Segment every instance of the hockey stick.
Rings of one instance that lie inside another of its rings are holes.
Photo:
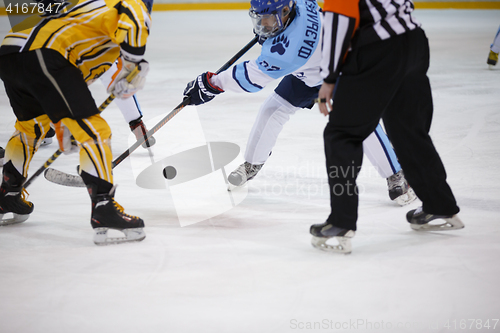
[[[190,103],[190,99],[186,98],[173,110],[168,114],[145,134],[143,138],[139,139],[130,147],[113,161],[112,164],[113,169],[118,165],[162,127],[184,108]],[[44,176],[48,180],[55,183],[66,186],[81,187],[85,186],[80,176],[68,174],[58,170],[48,168],[45,172]],[[228,69],[232,65],[258,42],[258,36],[256,36],[217,71],[216,70],[216,75]]]
[[[49,166],[64,152],[60,149],[58,149],[31,177],[23,184],[24,188],[27,188],[41,173],[50,169]],[[116,98],[114,94],[110,94],[109,96],[98,108],[99,113],[103,112],[110,104],[115,98]],[[131,82],[134,77],[140,72],[136,66],[134,69],[126,78],[127,82]]]

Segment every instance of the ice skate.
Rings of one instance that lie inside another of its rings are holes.
[[[26,200],[27,194],[26,190],[23,188],[15,188],[7,189],[2,186],[0,189],[0,226],[15,224],[23,222],[27,220],[34,209],[34,204]]]
[[[351,238],[353,238],[355,234],[355,231],[336,227],[326,221],[325,223],[312,225],[310,229],[310,232],[313,236],[311,243],[313,247],[317,248],[324,251],[337,253],[350,254],[352,251]],[[326,243],[330,238],[334,238],[338,241],[338,245],[331,245]]]
[[[138,217],[126,214],[122,206],[117,203],[111,195],[97,195],[92,201],[92,211],[91,224],[95,232],[94,239],[94,243],[97,245],[101,245],[116,244],[128,242],[142,241],[145,237],[145,234],[143,230],[144,224],[143,220]],[[108,237],[107,233],[109,229],[119,230],[124,233],[124,237]]]
[[[499,54],[494,52],[490,50],[489,55],[487,60],[487,64],[488,64],[490,69],[494,68],[493,67],[494,65],[495,67],[498,61],[498,58]]]
[[[3,180],[0,187],[0,226],[14,224],[23,222],[27,220],[34,209],[34,204],[26,200],[28,194],[27,193],[22,184],[25,182],[26,178],[21,175],[15,168],[9,160],[3,168]]]
[[[94,239],[94,243],[97,245],[103,245],[116,244],[128,242],[142,241],[145,237],[145,234],[143,230],[144,224],[143,220],[138,217],[129,215],[125,213],[123,207],[118,204],[111,195],[99,195],[92,201],[92,211],[91,224],[95,232]],[[118,230],[124,233],[124,237],[108,237],[108,230],[110,229]]]
[[[145,135],[148,131],[140,117],[139,119],[132,121],[129,123],[131,131],[135,135],[137,140],[143,139]],[[156,139],[152,136],[150,138],[145,141],[142,145],[143,148],[147,148],[152,146],[156,143]]]
[[[40,145],[43,146],[45,146],[51,144],[53,142],[53,138],[55,135],[56,134],[54,129],[51,127],[47,133],[45,137],[42,141]]]
[[[412,202],[417,198],[413,190],[409,185],[404,176],[403,169],[386,179],[388,186],[389,196],[391,200],[402,206],[406,205]]]
[[[2,147],[0,147],[0,166],[3,166],[3,161],[5,153],[5,149]]]
[[[444,231],[451,230],[460,229],[464,228],[464,225],[457,215],[453,215],[447,216],[440,215],[426,214],[423,210],[421,206],[419,208],[409,211],[406,216],[407,220],[410,224],[411,228],[418,231]],[[436,224],[429,224],[432,220],[440,219],[444,220],[444,223]]]
[[[230,173],[228,177],[229,186],[228,190],[232,190],[236,187],[244,185],[248,181],[254,178],[260,170],[264,164],[256,165],[246,162],[246,163],[241,164],[237,169]]]

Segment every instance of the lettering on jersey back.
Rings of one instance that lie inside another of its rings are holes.
[[[318,40],[318,35],[320,27],[320,23],[318,15],[317,4],[316,0],[308,0],[306,2],[307,22],[305,34],[306,39],[303,40],[303,45],[298,52],[298,56],[305,59],[309,58],[315,49],[315,45]]]

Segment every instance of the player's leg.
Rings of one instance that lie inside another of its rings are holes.
[[[3,157],[2,182],[0,188],[0,224],[10,224],[26,221],[33,209],[33,204],[26,200],[27,194],[23,186],[28,174],[29,165],[33,157],[50,127],[50,119],[45,115],[42,107],[34,97],[25,87],[31,82],[35,82],[40,78],[36,73],[32,73],[28,78],[19,74],[15,69],[23,68],[27,61],[34,61],[25,54],[0,56],[0,77],[3,82],[9,100],[17,119],[14,133],[7,143]]]
[[[27,201],[27,194],[23,186],[28,174],[29,165],[42,140],[42,133],[46,133],[50,127],[50,120],[47,115],[42,115],[31,120],[25,121],[16,121],[15,127],[16,129],[6,146],[5,163],[3,167],[3,179],[0,188],[0,215],[1,225],[18,223],[26,221],[34,208],[33,203]],[[6,213],[12,213],[12,218],[3,218]]]
[[[54,123],[61,121],[68,128],[80,147],[80,173],[87,187],[92,203],[91,224],[95,231],[94,242],[99,245],[103,244],[142,240],[145,236],[143,230],[144,224],[141,218],[125,214],[122,207],[114,200],[114,192],[112,169],[112,156],[110,143],[111,131],[105,120],[100,116],[95,102],[82,77],[81,72],[58,53],[51,50],[43,49],[36,51],[41,68],[45,67],[44,74],[50,82],[52,95],[50,99],[39,96],[45,111]],[[125,238],[107,238],[107,231],[111,228],[125,232]]]
[[[312,108],[314,97],[317,97],[318,87],[309,87],[302,81],[291,75],[284,77],[276,89],[265,101],[260,108],[256,119],[250,133],[245,152],[245,162],[229,175],[228,180],[233,186],[240,186],[244,184],[255,177],[269,157],[285,124],[289,121],[291,115],[301,108]]]
[[[406,180],[393,148],[388,138],[381,125],[379,124],[374,132],[367,137],[363,142],[363,149],[364,153],[381,176],[387,180],[389,195],[390,199],[402,206],[410,203],[416,199],[416,196]]]
[[[114,101],[120,110],[125,120],[129,125],[131,130],[135,135],[137,140],[143,137],[148,131],[142,119],[143,115],[136,95],[133,95],[132,97],[124,99],[115,99]],[[116,61],[100,78],[102,83],[106,87],[110,84],[112,76],[117,70],[117,66]],[[155,137],[151,137],[141,145],[145,148],[152,146],[156,143]]]
[[[253,179],[260,170],[270,155],[272,150],[285,123],[288,122],[290,115],[294,114],[298,108],[293,106],[277,94],[273,92],[266,100],[261,107],[250,133],[245,153],[245,163],[240,166],[228,176],[228,181],[235,186],[240,186],[244,184],[249,180]]]
[[[29,130],[17,126],[33,119],[30,115],[34,112],[47,115],[54,124],[62,119],[74,136],[79,142],[83,150],[88,153],[88,158],[82,158],[82,163],[90,172],[88,177],[84,179],[89,190],[93,204],[103,208],[110,207],[110,213],[102,223],[120,229],[113,219],[120,218],[125,222],[130,222],[130,226],[142,232],[143,223],[141,219],[131,221],[129,217],[123,215],[123,209],[114,204],[112,187],[111,158],[111,151],[109,147],[109,140],[110,134],[109,127],[100,116],[94,117],[98,112],[95,102],[82,77],[81,72],[57,52],[49,49],[41,49],[33,51],[0,57],[0,76],[3,80],[15,114],[19,121],[16,125],[16,129],[20,131],[19,139],[13,142],[12,154],[8,144],[6,151],[6,158],[20,165],[18,171],[24,178],[28,165],[18,155],[27,153],[21,150],[25,144],[29,149],[37,148],[38,142],[38,130],[33,126],[36,135],[32,143],[28,140],[26,145],[23,134]],[[42,129],[48,129],[48,118],[44,118]],[[96,214],[97,207],[92,214]]]
[[[496,34],[493,42],[490,46],[490,50],[489,55],[487,60],[487,64],[491,66],[495,66],[497,64],[498,60],[498,56],[500,52],[500,26]]]
[[[110,143],[111,137],[111,130],[105,120],[99,114],[78,120],[67,118],[61,120],[70,131],[80,147],[80,165],[79,172],[86,185],[92,201],[92,211],[91,224],[96,232],[94,242],[99,245],[129,241],[136,241],[144,239],[145,235],[142,229],[144,225],[143,221],[138,217],[126,214],[123,209],[114,199],[115,187],[113,186],[112,161],[112,155]],[[115,229],[123,231],[126,236],[126,240],[106,237],[108,229]]]

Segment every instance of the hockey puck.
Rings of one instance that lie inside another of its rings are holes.
[[[163,169],[163,175],[166,179],[170,180],[176,177],[177,173],[176,169],[172,166],[168,166]]]

